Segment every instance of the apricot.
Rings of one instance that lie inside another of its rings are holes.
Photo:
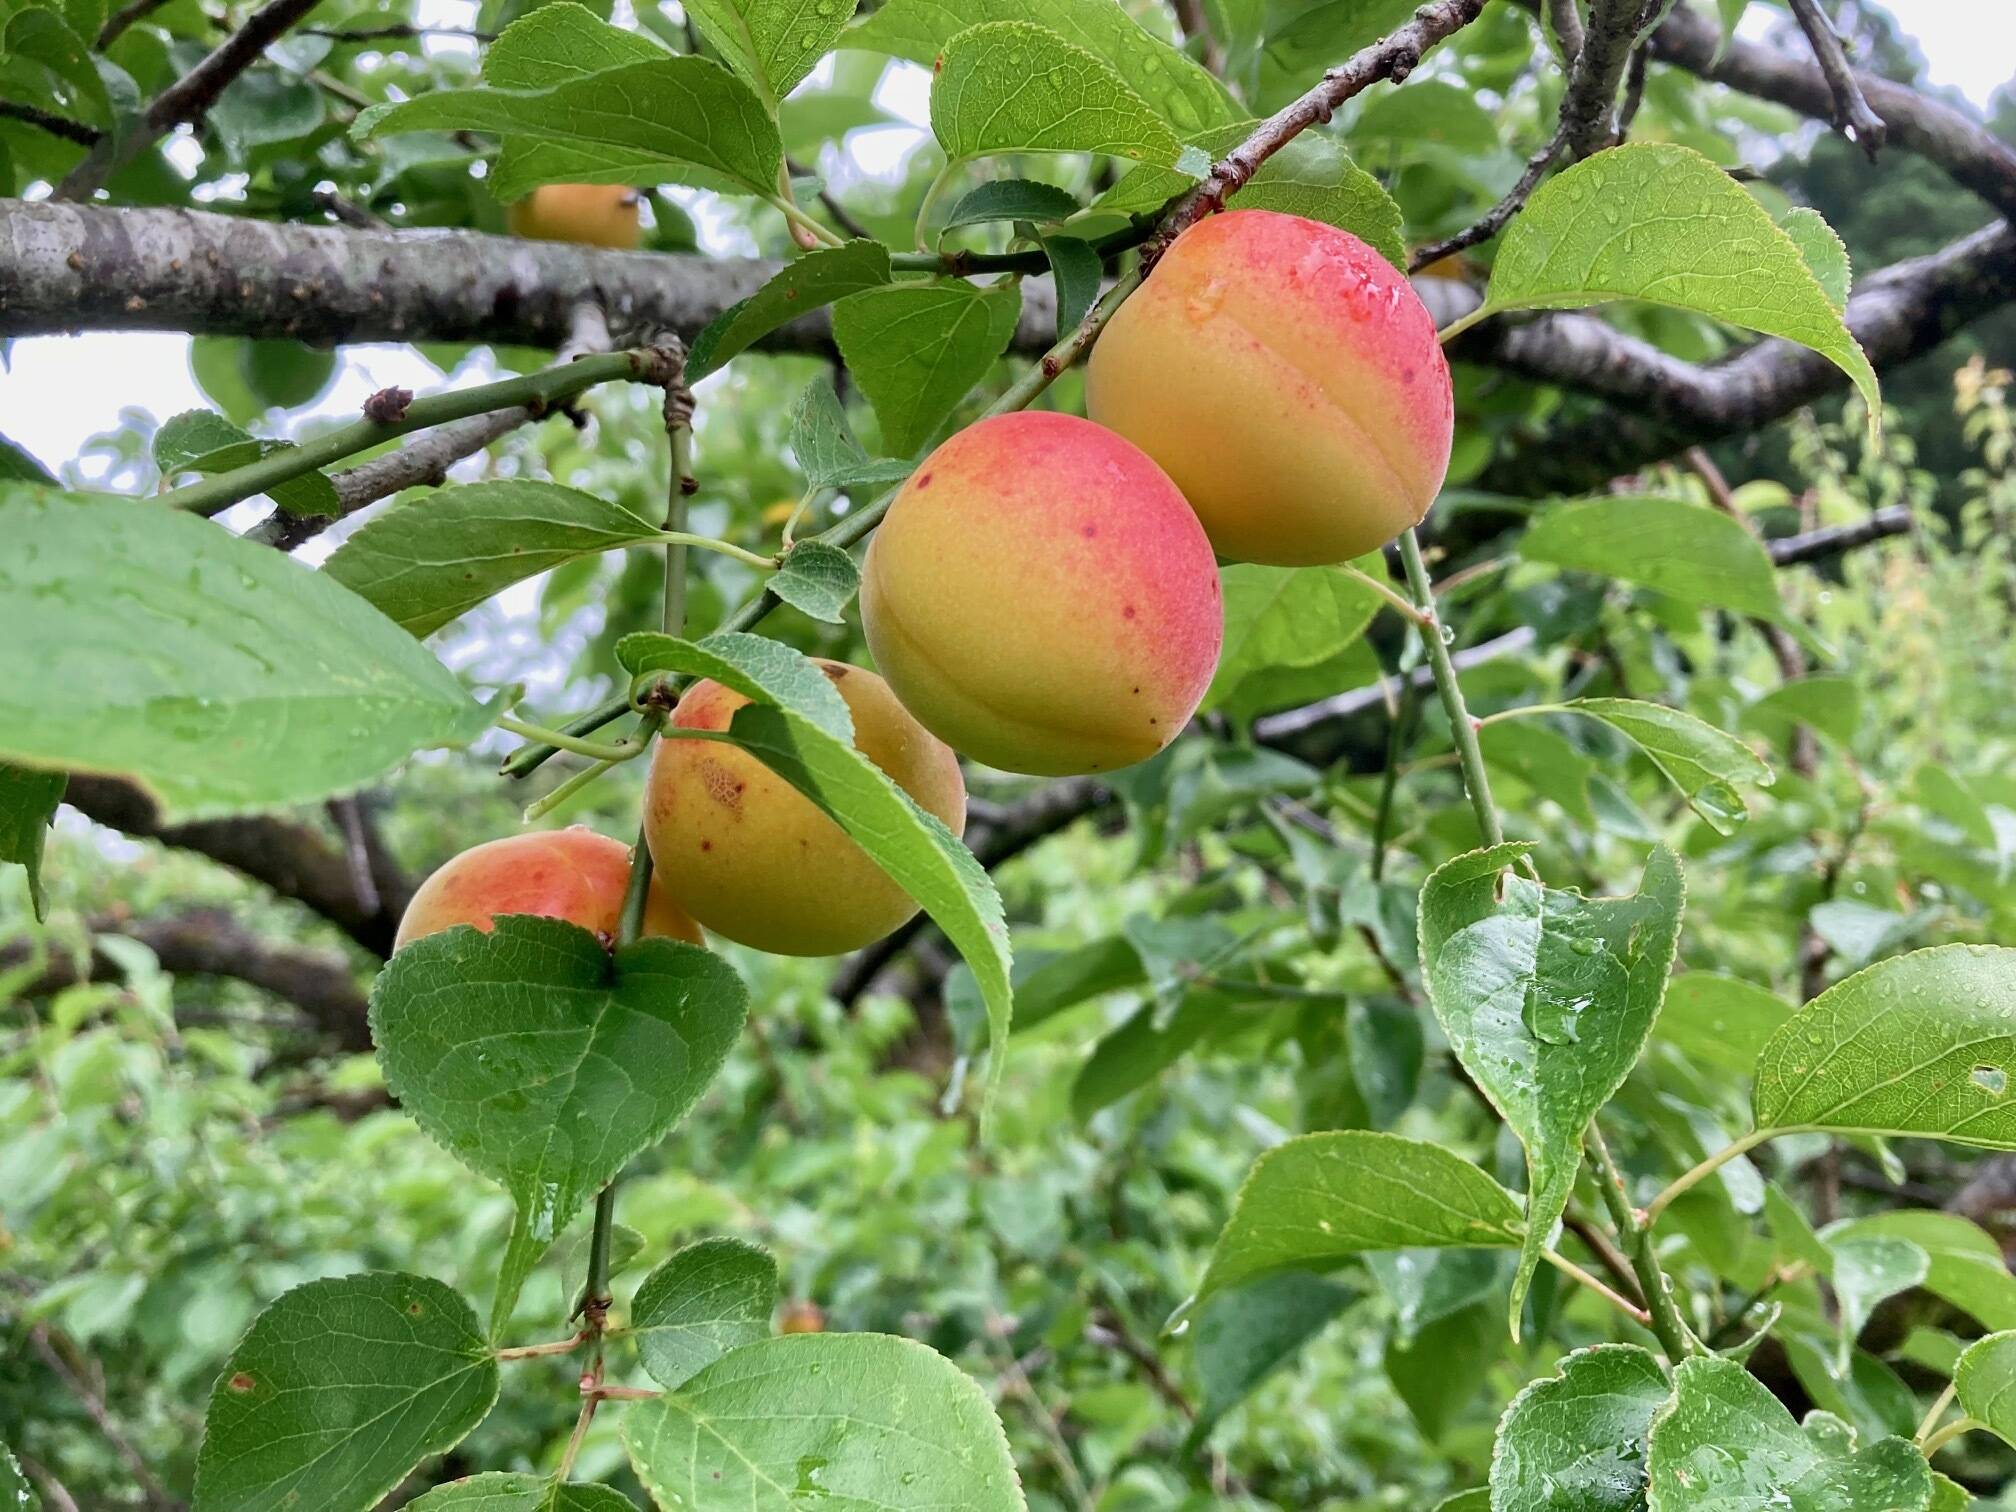
[[[431,874],[415,893],[403,916],[395,940],[395,950],[424,936],[464,923],[488,933],[498,915],[526,914],[563,919],[614,941],[631,870],[631,848],[580,825],[563,830],[526,833],[490,841],[461,852]],[[647,894],[643,933],[703,944],[701,930],[668,896],[654,877]]]
[[[892,931],[919,907],[839,825],[755,756],[720,742],[665,738],[655,751],[646,791],[644,829],[654,864],[654,880],[708,928],[739,943],[777,954],[816,956],[850,952]],[[964,831],[965,787],[955,754],[911,717],[880,677],[859,667],[819,660],[851,712],[857,749],[956,835]],[[718,683],[702,680],[682,695],[671,718],[672,729],[723,731],[748,699]]]
[[[777,1332],[784,1335],[824,1332],[826,1321],[824,1311],[816,1302],[801,1299],[788,1302],[781,1308],[776,1321]]]
[[[620,185],[555,184],[542,186],[507,208],[507,226],[512,234],[526,239],[575,243],[619,250],[635,250],[640,243],[639,197],[635,189]]]
[[[1444,481],[1454,431],[1451,381],[1432,318],[1400,271],[1349,232],[1299,217],[1260,209],[1212,215],[1186,229],[1161,257],[1147,281],[1113,316],[1095,346],[1087,374],[1087,413],[1138,445],[1168,473],[1196,511],[1219,555],[1242,561],[1291,566],[1341,562],[1383,545],[1422,518]]]
[[[1027,411],[985,419],[951,437],[925,460],[898,493],[868,552],[860,591],[866,639],[877,664],[903,703],[931,732],[978,761],[1009,771],[1051,775],[1108,771],[1142,761],[1165,747],[1193,714],[1213,675],[1224,631],[1219,581],[1210,547],[1196,517],[1164,472],[1129,441],[1083,419],[1054,412]]]

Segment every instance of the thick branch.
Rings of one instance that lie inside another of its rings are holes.
[[[1585,489],[1695,445],[1759,428],[1847,385],[1843,373],[1819,354],[1780,340],[1764,340],[1714,364],[1687,364],[1588,315],[1564,313],[1521,324],[1486,323],[1453,343],[1451,354],[1594,395],[1636,414],[1615,415],[1554,431],[1541,442],[1503,454],[1484,475],[1480,486],[1520,496]],[[1847,306],[1846,322],[1873,365],[1884,370],[1931,350],[1956,331],[2016,300],[2016,228],[1997,223],[1929,255],[1885,268],[1864,279]],[[1445,306],[1451,296],[1431,291]]]
[[[614,251],[447,230],[364,231],[341,226],[291,224],[180,209],[129,209],[0,199],[0,335],[58,334],[88,329],[167,330],[262,337],[291,336],[308,342],[471,341],[558,348],[569,338],[575,309],[585,300],[601,305],[617,337],[670,330],[689,340],[719,312],[752,293],[782,266],[776,262]],[[1047,283],[1026,285],[1018,347],[1041,351],[1054,334],[1054,305]],[[830,325],[820,312],[773,332],[765,346],[806,352],[830,349]]]
[[[350,963],[333,953],[284,946],[255,934],[221,910],[198,910],[131,921],[95,920],[90,927],[94,936],[121,935],[145,945],[170,974],[216,976],[247,982],[296,1007],[333,1046],[360,1054],[370,1050],[366,996],[357,986]],[[85,964],[63,956],[52,960],[42,974],[22,990],[27,997],[46,996],[86,979],[115,978],[123,974],[115,958],[96,949]],[[24,953],[12,946],[0,958],[12,962]]]
[[[163,825],[151,800],[140,789],[114,778],[78,774],[71,777],[63,801],[95,821],[125,833],[196,852],[235,869],[328,919],[360,945],[379,956],[389,955],[406,891],[403,884],[395,891],[380,878],[378,908],[368,910],[359,899],[349,862],[341,850],[316,830],[276,815]]]
[[[1833,102],[1832,122],[1874,161],[1886,138],[1886,129],[1882,120],[1874,114],[1846,57],[1840,37],[1815,0],[1787,0],[1828,83]]]
[[[90,155],[61,182],[58,198],[87,199],[114,173],[179,126],[200,120],[228,85],[256,63],[265,50],[320,0],[270,0],[198,65],[154,100],[137,127],[121,135],[101,139]]]
[[[1574,59],[1560,109],[1561,128],[1570,157],[1580,159],[1614,144],[1616,136],[1616,101],[1639,29],[1643,0],[1593,0],[1581,45]]]
[[[1928,159],[2007,216],[2016,217],[2016,150],[1965,114],[1902,85],[1869,73],[1851,70],[1852,80],[1885,128],[1889,139]],[[1735,39],[1723,47],[1718,24],[1684,4],[1676,6],[1650,38],[1655,58],[1739,91],[1772,101],[1819,120],[1833,121],[1837,103],[1825,73],[1813,60],[1768,46]]]

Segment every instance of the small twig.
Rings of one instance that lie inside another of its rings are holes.
[[[302,28],[302,34],[344,43],[386,40],[418,40],[433,36],[464,38],[485,44],[495,41],[498,33],[451,26],[407,24],[390,24],[360,28],[336,28],[314,27]]]
[[[1187,1419],[1195,1419],[1195,1407],[1171,1376],[1155,1351],[1135,1337],[1116,1310],[1105,1305],[1094,1309],[1087,1336],[1093,1343],[1116,1350],[1134,1364],[1157,1394],[1171,1407]]]
[[[1337,108],[1373,84],[1388,79],[1397,84],[1409,76],[1431,46],[1476,20],[1486,0],[1427,0],[1409,22],[1326,73],[1314,87],[1264,121],[1241,144],[1216,163],[1204,179],[1176,202],[1144,249],[1144,260],[1150,264],[1189,226],[1223,208],[1227,199],[1245,185],[1266,161],[1308,127],[1329,120]]]
[[[1826,79],[1833,101],[1833,124],[1874,162],[1887,139],[1887,126],[1871,107],[1845,54],[1841,38],[1815,0],[1787,0]]]
[[[1616,131],[1619,141],[1625,139],[1643,103],[1649,68],[1650,48],[1648,43],[1641,43],[1631,54],[1626,73],[1623,98],[1618,114]]]
[[[1658,1337],[1671,1363],[1676,1364],[1702,1349],[1684,1323],[1652,1244],[1649,1215],[1641,1215],[1631,1203],[1621,1174],[1596,1123],[1592,1121],[1585,1132],[1584,1144],[1592,1166],[1591,1173],[1620,1236],[1621,1246],[1631,1263],[1649,1314],[1648,1325]]]
[[[840,228],[850,238],[875,240],[874,234],[831,192],[822,179],[816,192],[817,199]],[[786,162],[786,173],[793,177],[820,178],[815,170],[787,157]]]
[[[34,106],[7,100],[0,100],[0,119],[12,119],[35,127],[53,136],[77,145],[92,147],[100,141],[102,133],[95,128]]]
[[[1588,22],[1569,75],[1560,110],[1560,119],[1569,156],[1579,160],[1614,144],[1616,137],[1616,103],[1630,55],[1637,41],[1642,14],[1642,0],[1591,0]]]
[[[109,17],[96,35],[95,46],[101,52],[106,51],[126,29],[165,4],[168,0],[129,0],[128,4]]]
[[[1547,170],[1561,154],[1566,144],[1566,127],[1562,124],[1542,148],[1530,157],[1519,179],[1507,193],[1475,222],[1454,235],[1419,249],[1409,261],[1409,272],[1417,272],[1434,262],[1490,239],[1521,211]]]
[[[228,86],[256,62],[267,48],[310,10],[319,0],[270,0],[186,75],[158,96],[131,132],[101,139],[88,157],[63,180],[57,191],[58,199],[89,199],[113,174],[179,126],[199,120]]]
[[[315,206],[338,222],[362,230],[388,230],[387,223],[366,209],[334,191],[321,190],[312,195]]]
[[[1550,1248],[1542,1251],[1542,1258],[1566,1275],[1642,1326],[1651,1326],[1651,1316],[1647,1310],[1629,1301],[1604,1282],[1558,1252]]]
[[[327,811],[343,836],[345,857],[360,907],[367,913],[377,913],[382,905],[373,871],[370,851],[358,798],[354,794],[327,801]]]
[[[1172,0],[1172,8],[1179,28],[1185,38],[1198,46],[1200,64],[1212,75],[1223,77],[1226,61],[1225,48],[1212,31],[1203,0]]]

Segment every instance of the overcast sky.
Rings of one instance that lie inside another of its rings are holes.
[[[138,407],[160,417],[205,404],[189,373],[187,338],[175,334],[135,333],[23,339],[13,343],[8,367],[0,373],[0,430],[55,471],[76,455],[91,436],[116,427],[122,407]],[[1888,0],[1903,28],[1920,42],[1934,83],[1954,86],[1979,104],[2016,72],[2016,4],[2009,0]],[[424,389],[440,382],[434,369],[403,347],[351,347],[342,375],[317,412],[351,414],[369,393],[392,382]],[[909,64],[891,71],[878,98],[885,107],[915,124],[909,129],[856,133],[851,151],[871,169],[890,165],[913,145],[928,119],[928,73]],[[1769,25],[1776,12],[1753,5],[1746,30]],[[434,8],[459,14],[470,7],[457,0],[434,0]]]

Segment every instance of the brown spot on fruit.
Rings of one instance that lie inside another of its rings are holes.
[[[926,471],[920,475],[917,481],[917,488],[921,491],[930,487],[933,479],[933,473]]]
[[[850,669],[843,665],[831,662],[822,661],[817,664],[822,672],[833,682],[838,683],[846,677]]]
[[[1123,617],[1128,620],[1134,620],[1137,616],[1137,609],[1133,604],[1123,606]]]
[[[743,787],[726,768],[713,761],[705,761],[698,766],[700,781],[707,794],[714,802],[739,814]]]

